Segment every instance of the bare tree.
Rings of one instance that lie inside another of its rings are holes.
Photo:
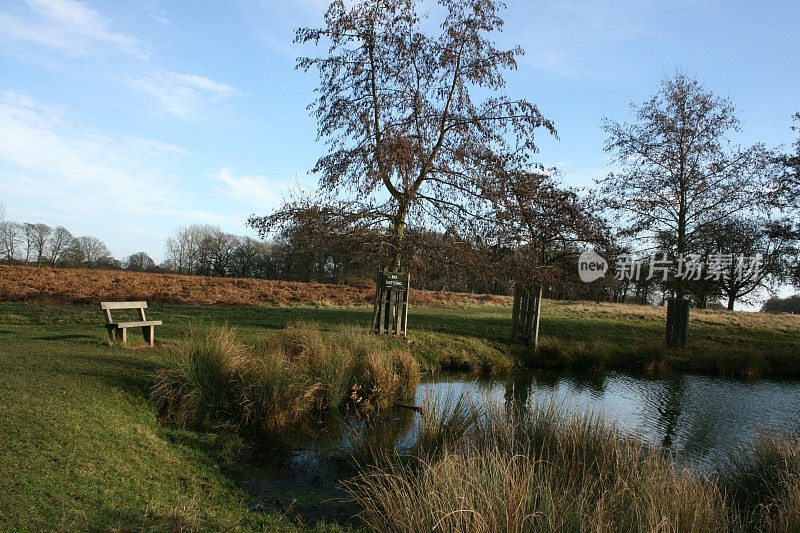
[[[35,224],[31,223],[22,223],[22,242],[24,246],[24,263],[29,265],[31,253],[35,253],[35,243],[34,245],[35,237]]]
[[[12,221],[4,221],[0,223],[0,244],[8,264],[12,264],[16,257],[17,250],[23,239],[23,229],[20,224]]]
[[[532,302],[532,321],[529,327],[524,327],[523,337],[526,342],[537,346],[540,307],[544,285],[564,285],[565,277],[564,265],[566,257],[576,260],[581,248],[590,245],[601,247],[609,243],[603,222],[578,195],[576,191],[561,187],[554,178],[554,169],[538,169],[534,171],[508,166],[506,158],[488,170],[494,179],[491,198],[494,208],[491,219],[491,242],[510,257],[495,267],[510,269],[509,276],[516,284],[515,309],[519,302]]]
[[[231,258],[230,269],[231,274],[237,277],[252,277],[256,275],[258,269],[259,257],[264,254],[266,247],[264,243],[250,237],[243,237],[234,251]]]
[[[560,186],[554,177],[554,169],[523,170],[498,167],[493,171],[495,180],[492,218],[492,241],[512,252],[515,258],[510,264],[513,270],[512,278],[527,285],[556,284],[563,280],[565,272],[561,269],[561,260],[565,257],[575,257],[576,250],[586,246],[600,246],[608,244],[609,238],[603,221],[578,194],[575,190]]]
[[[319,159],[312,172],[320,174],[318,196],[290,202],[269,216],[252,216],[248,221],[262,236],[318,207],[324,223],[334,225],[360,223],[365,229],[378,228],[388,233],[393,251],[392,265],[399,267],[408,223],[412,220],[473,217],[485,206],[483,161],[488,155],[512,151],[521,159],[535,152],[534,131],[541,126],[555,135],[554,127],[528,100],[505,97],[503,71],[516,68],[516,59],[522,49],[498,50],[488,36],[502,28],[501,3],[491,0],[440,0],[445,13],[438,36],[424,33],[425,17],[418,12],[419,0],[362,0],[347,8],[342,0],[334,0],[325,15],[325,27],[297,29],[296,42],[320,44],[323,40],[331,44],[325,57],[302,57],[297,66],[303,70],[316,69],[320,77],[319,96],[311,107],[318,122],[318,134],[331,147],[328,154]]]
[[[179,273],[202,275],[213,275],[224,276],[229,274],[234,252],[239,244],[239,237],[223,232],[218,226],[196,225],[178,228],[175,234],[167,239],[165,245],[166,261]]]
[[[644,104],[632,106],[637,120],[633,123],[619,123],[605,118],[604,130],[609,134],[605,149],[613,154],[622,171],[610,175],[601,181],[602,191],[610,207],[626,215],[631,233],[656,241],[667,242],[666,251],[673,259],[694,252],[706,227],[732,216],[755,208],[760,200],[760,195],[769,167],[770,157],[762,144],[745,149],[733,146],[727,136],[740,129],[731,100],[717,97],[684,74],[678,73],[662,82],[661,90]],[[682,282],[676,282],[672,289],[679,294],[684,290]]]
[[[179,227],[173,236],[169,237],[165,245],[165,250],[168,262],[173,265],[175,270],[179,273],[188,274],[200,274],[208,263],[210,256],[207,245],[203,243],[211,230],[212,226],[204,225],[192,225],[188,227]]]
[[[240,243],[239,237],[222,231],[218,228],[215,228],[207,237],[211,255],[210,262],[210,271],[213,275],[220,276],[225,276],[230,275],[234,253]]]
[[[178,274],[191,274],[191,271],[193,259],[189,234],[186,228],[178,228],[174,236],[168,238],[165,244],[166,261]]]
[[[97,266],[112,259],[111,254],[106,245],[100,240],[91,236],[83,236],[75,239],[75,245],[80,251],[83,264],[89,268]]]
[[[68,230],[62,226],[57,226],[52,232],[46,244],[47,251],[50,261],[50,266],[54,267],[57,266],[63,257],[64,253],[69,249],[75,239]]]
[[[33,253],[36,255],[36,265],[41,266],[42,261],[45,256],[48,239],[52,231],[51,227],[42,223],[35,223],[37,224],[32,224],[29,230],[31,235],[30,239]]]
[[[778,176],[777,182],[774,188],[776,202],[779,206],[800,209],[800,136],[793,145],[794,152],[779,155],[776,159],[777,163],[782,166],[783,170]],[[793,115],[794,120],[800,122],[800,111]],[[795,125],[791,128],[795,131],[800,131],[800,126]]]
[[[754,219],[732,218],[717,224],[711,230],[716,252],[714,256],[716,273],[706,276],[713,280],[716,276],[720,288],[727,298],[727,309],[732,311],[737,300],[747,300],[748,296],[762,289],[770,289],[787,275],[790,260],[797,255],[796,244],[798,240],[798,232],[788,219],[773,221]]]

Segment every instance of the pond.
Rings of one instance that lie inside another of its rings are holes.
[[[763,379],[747,380],[675,372],[659,376],[618,372],[606,372],[594,374],[540,371],[501,379],[473,378],[466,376],[430,376],[418,387],[417,396],[422,397],[428,389],[437,396],[469,394],[476,399],[487,397],[519,406],[535,401],[547,401],[554,397],[575,409],[599,411],[610,421],[616,422],[624,432],[635,435],[644,442],[661,445],[674,453],[677,459],[690,463],[702,469],[709,469],[720,464],[726,454],[751,439],[756,432],[772,430],[800,430],[800,381]]]
[[[556,400],[575,410],[600,412],[625,433],[637,437],[644,443],[661,445],[672,452],[676,460],[709,472],[722,463],[727,453],[748,442],[758,431],[800,430],[800,381],[767,379],[749,380],[673,372],[658,376],[620,372],[584,373],[542,370],[495,378],[453,374],[426,374],[416,391],[415,404],[420,405],[427,393],[439,398],[468,395],[471,400],[500,402],[512,408],[523,408],[532,402]],[[335,417],[326,421],[316,438],[293,442],[291,448],[268,457],[254,458],[244,466],[236,482],[252,495],[256,508],[285,512],[306,523],[321,518],[345,522],[356,510],[342,502],[338,481],[349,476],[343,465],[332,457],[347,446],[349,439],[361,425],[352,419]],[[412,441],[418,416],[412,411],[400,409],[383,415],[379,423],[391,438],[401,443]]]

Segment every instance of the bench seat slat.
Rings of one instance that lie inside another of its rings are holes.
[[[122,322],[110,323],[106,325],[110,327],[121,328],[135,327],[146,326],[158,326],[162,325],[162,321],[158,320],[150,320],[146,321],[138,321]]]
[[[136,301],[134,302],[101,302],[101,309],[140,309],[147,308],[147,301]]]

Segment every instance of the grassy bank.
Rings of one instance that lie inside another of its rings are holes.
[[[216,433],[187,431],[160,424],[149,396],[149,386],[165,352],[161,350],[137,350],[108,345],[96,323],[72,323],[62,309],[52,309],[66,321],[54,320],[47,314],[26,315],[33,325],[15,312],[0,319],[0,427],[3,442],[0,453],[0,529],[6,531],[217,531],[302,530],[280,514],[250,512],[250,497],[233,484],[226,454]],[[339,529],[317,523],[318,531]]]
[[[0,453],[0,495],[0,521],[5,529],[18,530],[292,530],[297,525],[281,513],[251,511],[252,500],[231,482],[237,472],[230,462],[223,427],[197,432],[160,422],[150,392],[156,374],[167,362],[168,352],[163,346],[176,345],[185,335],[188,322],[202,335],[216,324],[236,325],[240,342],[249,347],[299,321],[318,323],[322,335],[332,334],[344,323],[368,324],[371,309],[360,307],[236,307],[152,306],[147,316],[165,321],[156,331],[157,350],[138,349],[134,331],[130,348],[108,343],[99,309],[94,306],[63,306],[0,302],[0,412],[0,433],[6,437]],[[483,307],[451,309],[411,308],[410,317],[411,344],[381,338],[388,348],[408,350],[423,368],[506,369],[513,365],[513,352],[504,341],[510,326],[510,309]],[[549,354],[551,364],[575,345],[585,348],[601,340],[615,348],[604,364],[625,364],[625,353],[643,344],[657,345],[662,335],[663,318],[657,310],[639,307],[545,302],[542,331],[546,338],[559,339],[567,348]],[[685,355],[664,351],[666,364],[679,368],[698,364],[686,358],[747,346],[758,354],[781,353],[793,357],[798,351],[797,317],[693,312],[690,351]],[[747,461],[787,464],[783,455],[753,456]],[[773,498],[787,509],[794,505],[780,490]],[[316,522],[304,525],[321,530],[339,528]],[[745,486],[756,477],[745,475],[735,485]],[[736,489],[743,503],[751,499],[747,491]],[[545,363],[542,352],[531,363]],[[521,350],[521,357],[535,357]],[[780,442],[769,449],[782,449]]]
[[[493,405],[477,407],[458,401],[444,405],[426,404],[417,441],[402,453],[379,442],[365,441],[357,452],[361,472],[346,484],[348,492],[363,510],[363,519],[373,530],[399,532],[446,531],[793,531],[800,525],[800,439],[792,434],[763,437],[735,457],[723,471],[705,476],[678,466],[663,452],[628,439],[597,415],[577,414],[555,403],[540,404],[521,412]]]
[[[444,308],[412,307],[409,312],[410,351],[420,363],[422,370],[440,369],[506,372],[517,364],[584,369],[618,368],[639,370],[668,368],[742,376],[774,375],[800,376],[800,316],[718,311],[692,310],[688,350],[668,350],[663,344],[665,316],[664,308],[619,304],[544,301],[541,322],[542,350],[537,354],[522,346],[510,346],[508,342],[511,314],[508,307]],[[372,311],[367,307],[338,307],[305,305],[274,307],[210,307],[153,305],[150,315],[165,320],[165,325],[157,330],[157,338],[167,343],[182,337],[185,324],[192,321],[202,328],[214,323],[235,325],[247,342],[267,332],[280,330],[299,321],[318,323],[323,331],[330,331],[341,323],[368,325]],[[61,321],[97,327],[99,320],[97,308],[90,306],[54,306],[39,304],[0,303],[0,322],[44,325]]]

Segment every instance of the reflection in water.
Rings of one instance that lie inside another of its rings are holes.
[[[727,453],[749,440],[759,430],[800,430],[800,382],[772,380],[750,381],[677,373],[657,377],[613,372],[592,374],[548,371],[541,371],[496,379],[459,375],[427,375],[417,390],[415,401],[419,406],[427,393],[441,399],[455,399],[465,395],[478,404],[487,400],[505,404],[509,409],[522,410],[537,402],[547,402],[554,398],[575,410],[601,412],[625,432],[636,436],[646,443],[660,444],[674,453],[676,457],[704,468],[712,468],[720,463]],[[290,438],[291,447],[270,450],[243,465],[237,483],[251,494],[257,508],[276,511],[309,523],[321,518],[346,523],[357,510],[345,500],[339,481],[353,474],[336,458],[348,453],[359,454],[361,439],[398,444],[401,449],[414,441],[420,416],[412,411],[397,408],[368,423],[342,413],[334,413],[319,422],[312,433]],[[447,402],[437,402],[441,409]]]
[[[438,396],[449,394],[468,394],[476,401],[486,397],[503,402],[515,409],[523,409],[533,401],[544,401],[556,397],[575,409],[601,411],[624,431],[636,435],[645,442],[663,445],[684,460],[708,467],[719,464],[727,452],[748,441],[758,430],[800,430],[800,382],[775,380],[741,380],[712,376],[672,373],[658,377],[612,372],[592,374],[541,371],[529,374],[512,376],[501,380],[454,375],[432,375],[417,389],[418,402],[428,389]]]

